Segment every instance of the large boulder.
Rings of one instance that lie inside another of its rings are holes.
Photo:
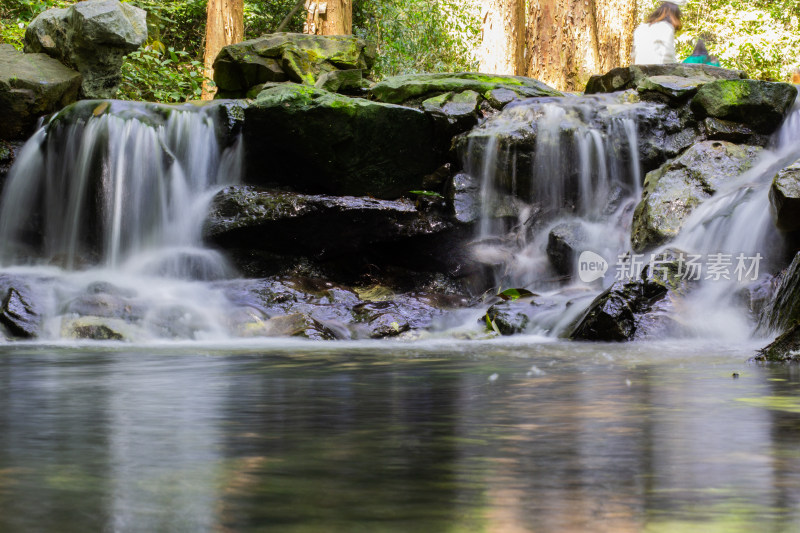
[[[691,109],[701,117],[712,117],[747,124],[762,133],[772,133],[778,128],[794,103],[797,95],[797,88],[791,84],[768,82],[756,80],[720,80],[702,86],[691,101]]]
[[[364,41],[352,35],[329,36],[286,33],[276,33],[226,46],[220,52],[214,62],[214,79],[221,97],[244,97],[252,87],[265,83],[290,81],[308,85],[316,85],[329,90],[354,89],[360,87],[362,80],[369,72],[374,61],[373,53]]]
[[[743,71],[728,69],[701,64],[666,64],[664,65],[636,65],[616,68],[602,75],[592,76],[587,84],[585,94],[608,93],[632,89],[639,89],[645,91],[655,91],[676,98],[683,97],[687,92],[693,92],[701,85],[717,80],[736,80],[748,77]]]
[[[451,228],[451,223],[441,217],[421,213],[410,200],[381,200],[365,197],[310,195],[244,186],[231,186],[218,193],[214,200],[206,226],[206,238],[217,245],[227,247],[241,247],[317,257],[328,257],[366,250],[370,247],[443,232]]]
[[[18,51],[10,44],[0,44],[0,139],[10,140],[27,138],[32,132],[40,116],[56,111],[76,100],[81,82],[81,74],[64,66],[58,61],[44,54],[24,54]]]
[[[800,159],[788,167],[778,172],[772,183],[769,194],[773,217],[776,225],[782,231],[795,231],[800,230]]]
[[[246,174],[252,183],[279,183],[303,192],[340,195],[369,196],[385,199],[397,198],[411,190],[421,189],[424,176],[435,171],[443,162],[445,148],[435,143],[434,124],[423,112],[415,109],[344,96],[303,85],[288,83],[265,89],[244,111],[244,137],[246,149]]]
[[[634,251],[641,252],[665,243],[677,235],[684,222],[696,207],[714,193],[721,184],[738,176],[750,167],[761,147],[738,145],[723,141],[704,141],[693,146],[678,158],[647,174],[644,184],[643,198],[634,211],[631,239]]]
[[[27,278],[2,274],[0,280],[0,325],[13,337],[23,339],[37,338],[41,334],[43,318],[47,306],[41,293],[41,289],[47,281],[36,278]]]
[[[46,53],[82,74],[81,94],[82,98],[113,98],[121,81],[121,69],[124,56],[140,47],[147,40],[146,12],[132,5],[114,0],[85,0],[67,8],[47,10],[35,18],[27,28],[25,36],[25,51]]]

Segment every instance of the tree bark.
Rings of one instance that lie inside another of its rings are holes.
[[[481,36],[481,45],[478,52],[479,64],[479,70],[484,73],[519,75],[524,75],[526,71],[525,52],[525,0],[481,0],[482,23]]]
[[[243,0],[208,0],[207,11],[207,19],[204,60],[205,74],[208,79],[213,79],[213,61],[224,46],[242,41],[244,32],[243,9]],[[210,88],[204,81],[202,99],[211,100],[215,91]]]
[[[306,0],[305,5],[307,13],[306,21],[304,27],[304,33],[322,35],[347,35],[352,34],[352,0]]]
[[[591,75],[604,73],[613,68],[630,64],[632,36],[636,21],[636,0],[530,0],[527,35],[528,76],[538,79],[560,90],[581,91]]]

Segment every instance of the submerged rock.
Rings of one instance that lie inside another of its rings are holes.
[[[247,147],[246,174],[250,183],[279,183],[303,192],[339,195],[370,196],[385,199],[398,198],[409,191],[422,188],[423,178],[441,166],[446,148],[436,142],[433,122],[420,110],[347,97],[307,86],[295,84],[283,84],[264,90],[244,111],[244,140]]]
[[[335,91],[360,88],[362,80],[369,72],[374,61],[373,53],[364,41],[352,35],[327,36],[289,33],[274,33],[227,46],[221,50],[214,62],[214,80],[220,91],[220,97],[244,97],[250,88],[264,83],[290,81],[307,85],[316,85],[326,90]]]
[[[141,336],[137,329],[129,323],[122,320],[106,317],[84,316],[86,317],[63,317],[61,325],[60,334],[62,338],[70,339],[89,340],[99,340],[132,341],[141,338]]]
[[[140,47],[147,39],[146,12],[132,5],[114,0],[86,0],[64,9],[50,9],[37,16],[28,26],[25,36],[25,51],[46,53],[82,74],[81,93],[82,98],[113,98],[121,81],[121,69],[124,56]]]
[[[795,231],[800,230],[800,161],[797,161],[788,167],[778,172],[773,181],[770,189],[769,196],[774,222],[779,229],[785,231]]]
[[[711,196],[725,181],[735,178],[748,169],[761,149],[760,147],[735,145],[724,141],[704,141],[693,146],[678,158],[647,174],[644,184],[643,196],[634,213],[631,240],[634,251],[639,252],[651,249],[670,240],[678,234],[684,222],[696,207]]]
[[[58,61],[44,54],[24,54],[18,51],[10,44],[0,44],[0,140],[8,140],[25,139],[32,133],[39,118],[43,115],[54,112],[76,100],[81,83],[81,74],[63,65]]]
[[[762,133],[768,134],[776,131],[790,110],[797,96],[797,88],[791,84],[760,81],[761,80],[720,80],[702,86],[692,100],[691,109],[701,117],[707,116],[747,124]]]

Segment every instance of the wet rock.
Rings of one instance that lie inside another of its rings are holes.
[[[250,183],[277,183],[306,193],[363,196],[394,200],[409,191],[421,188],[424,177],[441,166],[449,143],[436,142],[433,122],[420,110],[348,97],[297,84],[283,84],[264,90],[244,111],[244,140],[247,147],[246,174]]]
[[[707,116],[746,124],[761,133],[768,134],[776,131],[794,103],[797,95],[797,88],[790,84],[769,82],[757,80],[720,80],[702,86],[692,100],[691,109],[701,117]]]
[[[481,188],[479,180],[470,174],[460,173],[453,177],[451,184],[448,188],[448,197],[451,204],[455,219],[459,222],[465,224],[470,224],[478,221],[481,214],[481,205],[480,192]]]
[[[705,130],[705,137],[710,140],[721,140],[731,142],[737,144],[745,144],[764,147],[768,145],[770,138],[769,136],[756,131],[748,125],[726,120],[719,119],[712,117],[706,117],[703,121],[703,126]]]
[[[738,176],[750,167],[755,157],[760,151],[760,147],[734,145],[724,141],[704,141],[693,146],[678,158],[647,174],[645,179],[642,201],[637,205],[634,215],[631,239],[634,251],[641,252],[663,244],[677,235],[686,219],[697,206],[712,195],[722,183]]]
[[[222,328],[210,322],[209,317],[196,309],[177,304],[178,305],[166,305],[150,309],[142,321],[142,325],[157,338],[190,339],[198,339],[206,335],[210,332],[217,332],[222,333]]]
[[[409,104],[413,102],[420,102],[429,98],[447,93],[461,93],[465,91],[473,91],[481,95],[500,89],[512,92],[517,95],[527,98],[549,96],[563,96],[560,92],[536,80],[525,77],[471,73],[443,73],[439,74],[411,74],[391,77],[376,84],[370,89],[369,94],[375,100],[388,103],[399,104]],[[495,101],[499,97],[505,100],[502,96],[496,94]]]
[[[685,77],[674,75],[657,75],[644,78],[637,84],[636,89],[642,96],[642,98],[653,99],[667,103],[679,104],[686,101],[689,97],[695,94],[701,85],[714,81],[714,78],[700,75],[700,76]]]
[[[103,340],[132,341],[141,338],[137,333],[135,328],[125,321],[106,317],[94,317],[88,316],[86,317],[73,318],[67,317],[62,319],[60,334],[61,338],[70,339]]]
[[[552,229],[548,236],[548,241],[546,251],[551,264],[558,274],[566,276],[572,276],[578,256],[583,249],[587,239],[587,235],[582,223],[578,221],[573,221],[559,224]]]
[[[800,161],[797,161],[790,166],[778,172],[773,181],[770,189],[769,196],[773,218],[777,227],[784,231],[795,231],[800,230]]]
[[[218,55],[214,63],[214,80],[224,97],[242,97],[254,86],[268,82],[279,82],[290,81],[312,86],[318,83],[321,88],[333,91],[359,88],[362,77],[368,74],[374,61],[373,53],[364,41],[354,36],[331,36],[285,33],[274,33],[224,47]]]
[[[72,314],[80,316],[93,316],[107,318],[114,318],[129,322],[143,319],[147,309],[141,304],[132,301],[124,296],[100,292],[92,294],[81,295],[65,303],[61,310],[62,314]]]
[[[307,195],[239,186],[226,188],[216,196],[207,222],[205,234],[207,239],[222,247],[243,247],[277,252],[330,257],[360,250],[383,243],[389,243],[441,233],[452,227],[447,220],[432,214],[420,213],[412,202],[405,200],[380,200],[362,197]]]
[[[31,299],[31,292],[23,287],[20,292],[17,288],[11,287],[7,291],[0,307],[0,321],[12,335],[21,338],[37,338],[40,332],[42,318]]]
[[[784,273],[780,277],[774,297],[771,303],[765,310],[759,325],[764,330],[781,332],[786,332],[795,324],[800,322],[800,253],[798,253]]]
[[[479,104],[483,100],[477,92],[468,90],[460,93],[454,93],[450,92],[432,97],[423,101],[421,105],[422,109],[434,118],[443,134],[450,137],[470,129],[478,123]]]
[[[774,341],[764,348],[758,351],[757,355],[753,359],[757,361],[792,363],[800,362],[800,323],[796,323],[774,340]]]
[[[697,64],[667,64],[663,65],[634,65],[627,67],[616,68],[603,75],[592,76],[586,86],[585,94],[609,93],[638,88],[640,84],[645,90],[656,90],[654,86],[660,86],[661,91],[678,91],[680,84],[684,86],[699,85],[717,80],[734,80],[746,78],[747,74],[742,71]],[[677,78],[691,79],[686,82],[680,82]],[[644,81],[654,77],[656,81]],[[669,84],[675,88],[669,90]]]
[[[663,284],[651,279],[636,279],[615,282],[593,301],[568,335],[572,340],[613,341],[624,341],[657,336],[669,331],[670,321],[669,316],[670,312],[669,289]]]
[[[39,118],[43,115],[54,112],[76,100],[81,82],[81,74],[63,65],[58,61],[44,54],[24,54],[18,51],[10,44],[0,44],[0,140],[25,140],[33,131]],[[9,157],[7,153],[0,160],[0,166],[3,160]]]
[[[500,334],[505,336],[517,334],[525,332],[530,324],[529,314],[525,312],[530,310],[532,304],[528,301],[523,302],[503,302],[490,306],[483,320],[487,319],[493,324],[492,329],[496,329]]]
[[[25,51],[49,55],[81,73],[82,79],[80,94],[82,98],[113,98],[121,81],[121,68],[125,55],[139,48],[147,39],[146,12],[132,5],[114,0],[85,0],[67,8],[47,10],[36,17],[27,28],[25,36]]]

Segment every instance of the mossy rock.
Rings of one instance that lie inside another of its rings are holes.
[[[304,85],[288,83],[265,90],[245,109],[244,136],[247,149],[247,177],[253,183],[278,183],[302,192],[338,195],[369,196],[385,199],[398,198],[408,191],[422,188],[423,177],[433,172],[442,164],[444,147],[439,147],[435,138],[434,123],[420,110],[339,95]]]
[[[326,36],[290,33],[274,33],[227,46],[221,50],[214,62],[214,82],[226,97],[243,96],[253,87],[264,83],[289,81],[313,86],[327,74],[339,71],[357,71],[359,79],[368,74],[375,59],[365,41],[353,36]],[[330,79],[326,78],[326,88],[332,88]],[[348,77],[340,85],[353,81]]]
[[[778,128],[790,110],[797,96],[797,88],[791,84],[770,82],[755,80],[720,80],[702,86],[691,101],[691,107],[694,112],[702,117],[708,116],[725,120],[743,123],[762,133],[772,133]]]
[[[11,140],[25,138],[31,134],[40,116],[53,112],[75,101],[81,84],[81,74],[63,65],[58,61],[44,54],[23,54],[9,44],[0,44],[0,139]]]
[[[591,77],[585,89],[585,94],[608,93],[622,91],[630,89],[637,89],[641,86],[645,90],[662,90],[670,92],[675,90],[676,83],[694,85],[698,85],[716,80],[735,80],[747,78],[746,72],[699,64],[666,64],[664,65],[637,65],[615,68],[604,74]],[[677,78],[689,78],[690,82],[678,82]],[[649,78],[657,78],[650,82],[644,82]]]
[[[635,209],[632,228],[631,240],[634,251],[639,252],[651,249],[676,237],[684,222],[696,207],[711,196],[721,184],[738,176],[750,167],[761,148],[747,145],[736,145],[723,141],[705,141],[695,145],[678,157],[646,175],[642,199]]]
[[[523,97],[564,96],[560,92],[537,80],[517,76],[491,75],[476,73],[439,73],[437,74],[414,74],[391,77],[374,85],[369,92],[370,97],[381,102],[399,104],[425,100],[432,97],[446,93],[460,93],[466,91],[473,91],[485,96],[499,89],[505,89]],[[503,100],[506,104],[509,100],[507,93]]]

